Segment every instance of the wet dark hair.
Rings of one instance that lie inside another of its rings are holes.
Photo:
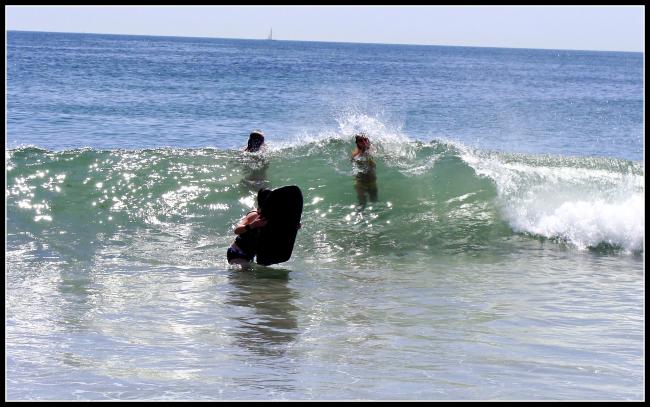
[[[247,145],[246,151],[249,151],[254,152],[260,149],[262,145],[264,142],[264,137],[262,133],[260,132],[255,131],[251,133],[250,134],[249,139]]]
[[[368,136],[364,133],[359,133],[355,135],[355,143],[359,142],[361,140],[369,140]]]
[[[258,191],[257,196],[257,200],[258,208],[260,208],[261,209],[264,203],[272,191],[270,189],[266,188],[262,188]]]

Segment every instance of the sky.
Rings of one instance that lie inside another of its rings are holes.
[[[255,39],[266,39],[272,27],[274,39],[283,40],[401,44],[558,49],[644,52],[645,7],[638,6],[5,6],[5,29],[11,30],[174,36]]]

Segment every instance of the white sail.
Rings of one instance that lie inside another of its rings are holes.
[[[272,35],[272,28],[271,28],[268,38],[268,40],[273,40]]]

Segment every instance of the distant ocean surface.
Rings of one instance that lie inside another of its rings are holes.
[[[6,384],[7,400],[644,400],[644,305],[645,208],[643,53],[631,53],[74,34],[8,31],[6,35]],[[294,184],[302,189],[305,202],[302,224],[290,262],[243,271],[226,263],[225,251],[234,238],[233,227],[253,206],[258,187]],[[378,200],[359,210],[350,159],[355,132],[369,134],[377,164]],[[259,155],[241,152],[252,129],[264,130],[269,149]]]

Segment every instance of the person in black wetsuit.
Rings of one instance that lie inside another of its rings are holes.
[[[263,188],[258,191],[257,198],[257,203],[258,209],[249,212],[238,224],[233,231],[237,236],[235,240],[227,250],[227,259],[230,264],[236,264],[245,265],[252,261],[257,251],[257,242],[259,234],[259,228],[265,226],[267,222],[260,214],[260,209],[264,201],[272,191],[266,188]]]

